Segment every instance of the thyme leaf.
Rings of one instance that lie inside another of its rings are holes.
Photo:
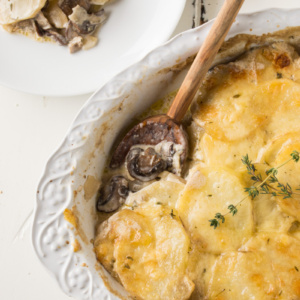
[[[228,207],[230,214],[231,212],[233,216],[238,212],[237,208],[235,208],[237,207],[232,204],[231,203]]]
[[[294,150],[290,155],[291,155],[293,160],[296,162],[298,162],[300,157],[300,155],[298,151]]]
[[[223,224],[225,222],[225,218],[224,215],[223,215],[220,213],[216,213],[215,216],[215,218],[208,221],[211,223],[210,226],[214,227],[215,230],[219,225],[220,227],[220,220]]]
[[[124,266],[124,268],[130,269],[130,266],[126,263]]]

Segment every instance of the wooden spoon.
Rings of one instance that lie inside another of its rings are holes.
[[[125,136],[114,152],[110,165],[111,168],[117,168],[122,165],[131,147],[135,145],[156,145],[163,141],[172,142],[182,145],[184,149],[180,157],[181,165],[185,162],[188,151],[187,135],[180,124],[204,78],[224,40],[244,0],[226,0],[222,7],[210,30],[210,31],[197,55],[178,92],[169,110],[166,115],[154,116],[146,119],[131,129]]]

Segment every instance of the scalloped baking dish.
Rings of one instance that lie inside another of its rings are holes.
[[[115,77],[92,96],[81,109],[61,145],[51,157],[47,163],[38,187],[32,231],[32,242],[37,255],[41,262],[50,272],[57,281],[61,289],[68,295],[78,299],[102,300],[125,298],[129,297],[124,288],[113,279],[101,266],[96,260],[91,241],[94,237],[94,230],[96,219],[95,205],[96,189],[91,189],[90,186],[97,186],[112,146],[118,136],[132,123],[136,116],[145,110],[158,99],[169,92],[179,87],[184,72],[179,73],[188,58],[195,54],[201,45],[211,26],[211,21],[200,27],[180,34],[165,44],[149,53],[144,59],[130,67]],[[252,14],[239,15],[232,27],[228,36],[231,37],[239,33],[245,33],[259,35],[292,26],[298,26],[300,10],[285,10],[272,9]],[[64,214],[66,208],[69,214],[66,222]]]

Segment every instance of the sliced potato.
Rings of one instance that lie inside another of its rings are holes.
[[[224,141],[235,141],[243,139],[250,135],[255,129],[262,126],[266,120],[262,107],[262,102],[256,95],[255,87],[249,89],[249,82],[246,80],[239,80],[228,85],[221,86],[218,90],[213,93],[209,94],[208,98],[200,105],[198,110],[193,113],[193,116],[196,123],[203,127],[208,134],[217,139]],[[242,89],[243,93],[239,93]]]
[[[266,254],[270,258],[278,290],[278,299],[300,299],[300,257],[299,259],[300,251],[300,241],[286,234],[270,233],[260,233],[248,242],[243,249],[247,251],[259,251]],[[266,264],[265,268],[267,268]]]
[[[135,193],[130,194],[126,201],[126,205],[130,207],[134,207],[144,203],[150,203],[155,206],[156,205],[166,205],[172,208],[174,208],[176,204],[177,200],[185,185],[181,182],[179,180],[175,181],[177,176],[172,174],[168,174],[169,178],[168,180],[163,180],[155,182]]]
[[[293,47],[285,43],[279,43],[268,46],[259,48],[248,52],[238,61],[215,67],[211,72],[209,72],[203,85],[199,92],[199,96],[196,103],[192,109],[193,118],[198,124],[204,128],[207,133],[216,139],[224,141],[239,141],[246,138],[257,129],[264,130],[272,137],[275,133],[284,132],[285,128],[299,128],[300,125],[293,121],[299,114],[299,96],[300,91],[299,84],[293,80],[297,79],[296,73],[297,67],[296,63],[299,56]],[[282,121],[282,112],[285,116],[286,123]],[[295,110],[290,110],[291,105],[295,107]]]
[[[279,187],[277,183],[273,183],[273,187],[277,190],[273,190],[278,194],[275,198],[282,211],[296,218],[300,221],[300,193],[299,189],[300,167],[300,162],[290,161],[290,162],[281,167],[278,171],[277,177],[279,182],[285,185],[288,183],[292,189],[294,193],[291,198],[285,198],[285,195],[280,195],[279,196],[279,191],[283,188]],[[293,133],[289,133],[279,137],[272,142],[266,149],[263,154],[261,159],[265,161],[272,167],[278,167],[291,158],[291,153],[295,150],[300,152],[300,132],[295,132]]]
[[[253,232],[253,226],[252,203],[245,192],[240,180],[234,172],[219,168],[209,168],[201,169],[198,165],[193,171],[189,178],[181,196],[178,201],[177,208],[180,217],[191,238],[203,252],[219,253],[230,250],[236,250],[241,246],[243,242],[250,238]],[[234,217],[230,214],[226,215],[226,220],[221,226],[214,230],[210,225],[209,220],[214,218],[216,213],[226,214],[230,204],[235,204],[242,200],[244,199],[241,205],[238,205],[238,212]]]
[[[186,274],[188,260],[189,240],[181,223],[177,216],[177,212],[166,209],[160,205],[153,207],[150,205],[144,204],[142,208],[138,208],[133,211],[128,209],[118,212],[100,226],[95,243],[95,248],[98,260],[113,274],[117,277],[125,288],[127,290],[138,299],[153,300],[165,299],[175,300],[188,299],[194,288],[194,284]]]
[[[213,276],[211,281],[206,299],[223,300],[228,300],[237,299],[242,300],[257,299],[277,299],[276,297],[279,293],[277,287],[270,260],[267,254],[258,251],[252,252],[234,252],[226,252],[220,256],[213,270]]]
[[[218,166],[223,165],[232,169],[240,169],[245,170],[245,166],[241,162],[242,157],[248,154],[252,161],[256,161],[258,154],[259,150],[265,145],[266,137],[265,132],[260,130],[255,130],[254,132],[241,141],[227,142],[216,139],[209,135],[205,133],[202,138],[199,142],[200,156],[202,161],[208,166]]]
[[[24,20],[35,17],[40,10],[45,6],[46,0],[9,0],[11,1],[5,0],[0,0],[0,24],[5,25],[11,24]]]
[[[188,274],[195,284],[195,289],[193,294],[190,300],[195,300],[204,299],[205,295],[207,294],[209,283],[211,279],[213,272],[213,267],[216,262],[218,255],[202,252],[197,249],[198,248],[193,245],[192,244],[189,253],[188,269]]]
[[[265,86],[264,95],[270,99],[268,102],[273,108],[272,101],[278,102],[278,105],[276,105],[276,109],[269,114],[270,119],[265,129],[267,133],[270,140],[292,132],[300,132],[300,122],[294,121],[299,119],[300,111],[300,84],[292,80],[286,79],[279,80],[273,81]]]
[[[287,233],[295,221],[294,217],[288,215],[282,211],[275,198],[269,195],[260,195],[254,199],[253,202],[254,219],[257,232],[258,231],[262,231]]]

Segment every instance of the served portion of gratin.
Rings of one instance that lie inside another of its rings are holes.
[[[98,260],[110,273],[136,299],[158,300],[209,299],[295,299],[300,299],[300,164],[299,160],[300,144],[300,57],[296,46],[300,31],[296,29],[262,37],[240,35],[225,43],[222,51],[230,58],[239,55],[233,61],[217,65],[209,71],[185,122],[190,144],[190,150],[187,169],[181,177],[165,169],[157,178],[146,183],[134,180],[125,169],[111,172],[110,176],[120,174],[124,177],[115,179],[120,181],[118,193],[124,203],[111,214],[99,213],[102,222],[98,225],[94,245]]]
[[[68,46],[71,54],[82,49],[87,50],[97,45],[98,39],[94,34],[97,28],[106,20],[106,16],[104,12],[103,5],[110,0],[17,0],[0,0],[0,23],[7,32],[14,33],[20,33],[40,41],[51,41],[56,42],[61,45]]]

